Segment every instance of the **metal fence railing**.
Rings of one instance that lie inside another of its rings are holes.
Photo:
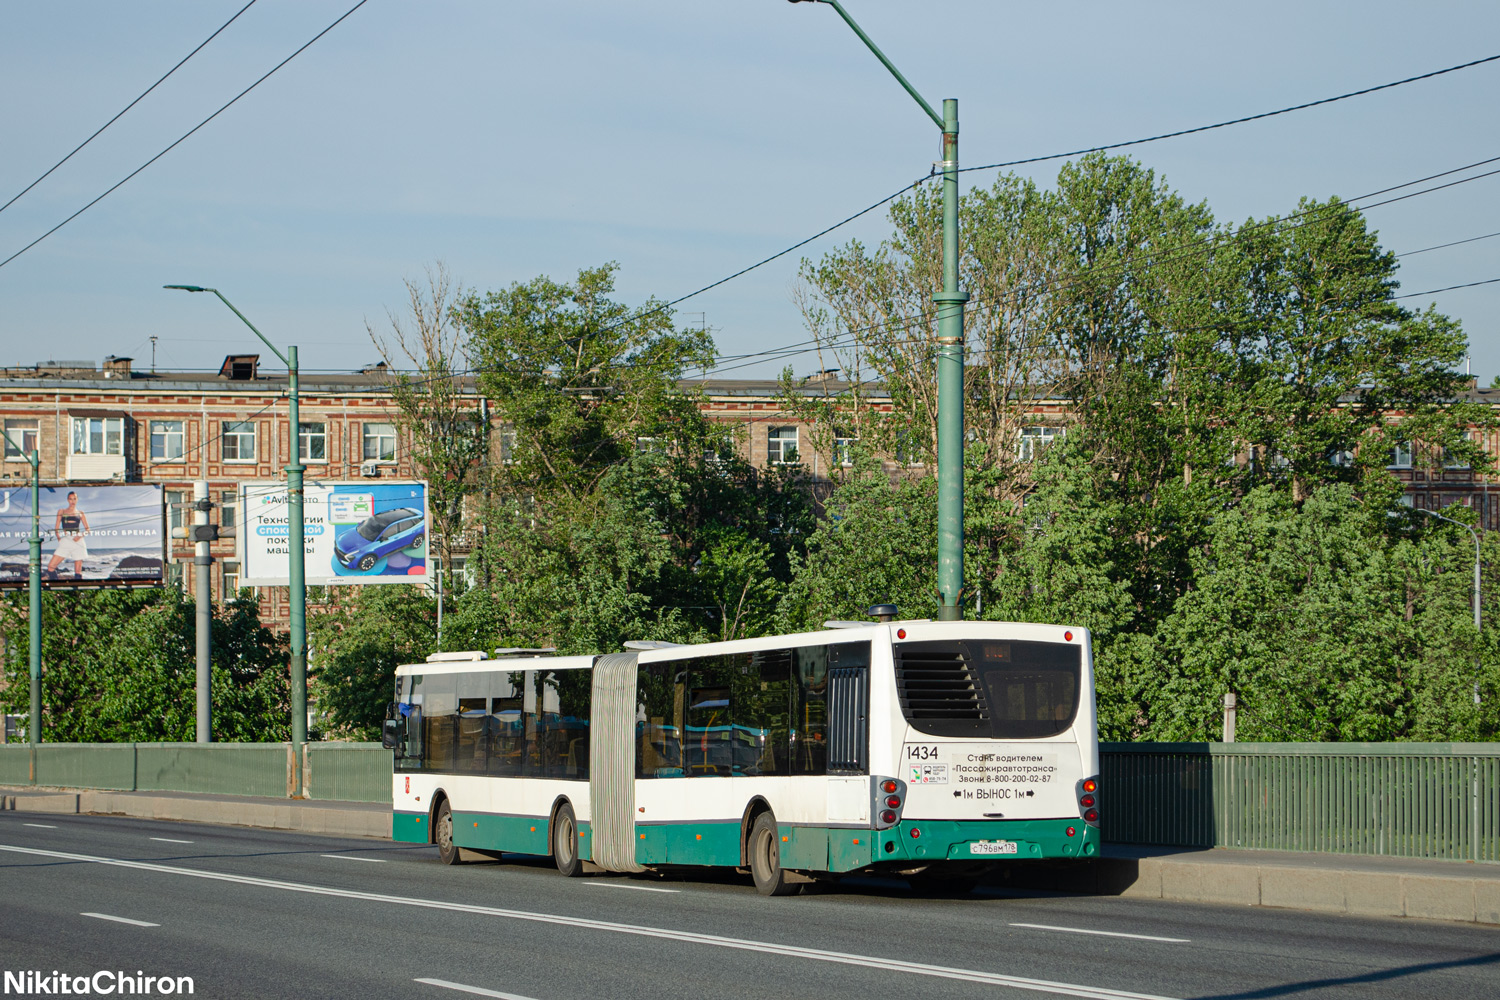
[[[1101,743],[1103,827],[1106,841],[1119,844],[1267,849],[1500,862],[1500,744]],[[291,744],[140,744],[43,744],[37,748],[35,785],[50,787],[186,792],[271,797],[287,797],[295,785]],[[326,801],[391,802],[392,753],[373,743],[312,743],[305,747],[303,780],[306,797]],[[30,748],[24,744],[0,744],[0,785],[30,785]]]
[[[156,743],[78,744],[54,743],[37,746],[35,782],[31,781],[30,747],[25,744],[0,744],[0,785],[135,791],[174,792],[284,798],[294,790],[294,757],[290,743]],[[308,743],[304,766],[305,795],[310,798],[336,801],[389,802],[391,794],[392,756],[378,744]]]
[[[1500,744],[1107,743],[1100,746],[1105,841],[1126,844],[1249,848],[1500,862]]]

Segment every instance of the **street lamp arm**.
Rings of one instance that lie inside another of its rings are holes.
[[[811,2],[824,3],[833,7],[836,11],[932,120],[942,129],[946,131],[948,126],[944,119],[920,94],[849,14],[838,0],[789,0],[789,2]]]
[[[165,289],[181,290],[192,292],[208,292],[215,295],[242,320],[271,351],[290,369],[294,367],[291,361],[273,344],[230,302],[215,288],[201,286],[183,285],[163,285]]]

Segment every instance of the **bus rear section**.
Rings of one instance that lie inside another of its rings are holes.
[[[1087,630],[1045,625],[974,623],[911,623],[892,626],[889,669],[878,672],[882,682],[871,695],[875,717],[890,720],[892,730],[876,743],[873,762],[878,772],[892,776],[885,786],[874,825],[880,830],[877,855],[883,866],[915,875],[971,875],[1004,861],[1097,858],[1101,848],[1096,719],[1090,640]]]

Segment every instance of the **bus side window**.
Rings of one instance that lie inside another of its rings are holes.
[[[490,716],[487,725],[491,734],[491,746],[487,773],[499,776],[519,776],[522,772],[521,765],[524,748],[522,717],[523,701],[521,688],[525,676],[519,672],[493,674],[491,682],[491,701]]]
[[[683,748],[685,773],[689,776],[726,776],[732,774],[733,734],[731,723],[731,669],[728,657],[704,657],[689,662],[687,673],[688,688],[686,694],[686,737]]]
[[[592,677],[589,670],[552,671],[544,675],[545,694],[542,705],[547,712],[545,741],[547,773],[552,776],[575,779],[588,778],[589,731],[588,727]]]
[[[642,665],[638,673],[638,694],[639,702],[637,724],[639,742],[637,756],[637,778],[678,777],[682,775],[682,758],[680,712],[682,701],[677,695],[678,687],[677,674],[682,666],[681,660]]]
[[[732,659],[731,681],[734,694],[732,708],[737,737],[736,773],[751,775],[775,775],[788,773],[792,654],[789,650],[771,650],[735,655]]]
[[[426,751],[425,770],[450,771],[455,769],[458,718],[455,674],[430,674],[425,676],[422,688],[424,698],[422,728]]]
[[[790,771],[794,774],[822,775],[827,772],[827,708],[829,647],[825,646],[798,647],[795,651],[795,673],[794,726],[797,731]]]

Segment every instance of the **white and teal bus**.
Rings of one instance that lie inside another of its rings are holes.
[[[1087,630],[1052,625],[924,621],[831,622],[825,631],[700,645],[666,646],[595,656],[545,656],[536,651],[442,654],[397,669],[396,696],[383,738],[395,752],[393,837],[398,841],[436,844],[442,862],[457,863],[469,852],[550,855],[565,876],[595,868],[626,873],[678,865],[747,868],[762,894],[796,893],[804,883],[858,873],[886,873],[948,889],[963,887],[1006,860],[1091,858],[1100,854],[1098,756],[1090,638]]]

